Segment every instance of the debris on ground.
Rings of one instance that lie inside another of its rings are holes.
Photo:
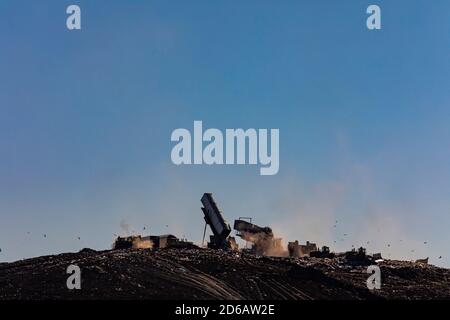
[[[0,300],[9,299],[195,299],[272,299],[283,300],[352,299],[450,299],[450,270],[436,267],[428,264],[400,261],[386,260],[379,263],[383,280],[381,290],[368,290],[366,284],[367,276],[367,266],[348,261],[346,256],[337,256],[333,259],[306,257],[301,258],[285,257],[269,257],[231,251],[200,248],[168,248],[164,249],[129,249],[102,251],[84,249],[78,253],[69,253],[23,260],[12,263],[0,264]],[[67,290],[66,283],[67,278],[66,267],[72,264],[78,265],[82,271],[82,290]],[[355,251],[354,255],[362,257],[361,252]]]

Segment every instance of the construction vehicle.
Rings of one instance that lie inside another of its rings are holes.
[[[272,238],[273,237],[273,233],[271,228],[269,227],[261,227],[252,223],[248,222],[244,220],[235,220],[234,224],[234,228],[237,232],[237,235],[243,238],[248,234],[259,234],[264,237],[268,238]]]
[[[317,244],[307,241],[305,245],[300,244],[296,239],[296,241],[288,243],[288,248],[289,256],[294,257],[302,257],[309,256],[313,252],[317,252],[318,250]]]
[[[250,251],[252,253],[260,255],[267,255],[275,250],[281,247],[281,238],[275,238],[271,228],[269,227],[261,227],[255,224],[248,222],[244,220],[235,220],[234,224],[234,228],[236,231],[236,235],[240,237],[244,240],[253,243],[253,245]]]
[[[320,250],[310,252],[309,256],[311,257],[320,258],[327,258],[331,259],[335,257],[335,253],[331,252],[330,253],[330,248],[327,246],[322,246],[322,249]]]
[[[229,236],[231,232],[231,227],[224,218],[219,209],[216,203],[213,198],[211,193],[204,193],[201,199],[203,205],[202,210],[204,214],[205,226],[203,236],[202,245],[203,247],[204,240],[206,233],[206,228],[208,224],[213,234],[210,236],[210,240],[207,245],[208,248],[215,249],[237,249],[237,244],[234,238]]]
[[[348,264],[353,265],[370,265],[374,263],[374,261],[373,257],[366,254],[366,250],[363,246],[357,249],[359,250],[354,249],[354,248],[350,251],[345,252],[345,258]]]
[[[157,236],[152,235],[148,236],[135,235],[123,237],[118,236],[113,244],[113,250],[124,249],[154,249],[177,248],[196,248],[197,246],[192,243],[182,239],[179,239],[175,236],[171,234],[167,234],[163,235]]]

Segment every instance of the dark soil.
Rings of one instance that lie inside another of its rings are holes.
[[[369,276],[366,271],[367,266],[350,265],[342,258],[327,259],[311,258],[282,258],[262,257],[249,254],[206,249],[178,249],[97,251],[85,249],[77,253],[69,253],[0,264],[0,300],[21,299],[41,300],[46,299],[190,299],[194,300],[209,299],[275,299],[300,300],[335,299],[450,299],[450,270],[428,265],[398,261],[385,261],[380,263],[382,278],[381,290],[372,291],[367,289],[366,280]],[[66,272],[67,267],[72,264],[78,265],[81,269],[81,290],[68,290],[65,282],[69,276]]]

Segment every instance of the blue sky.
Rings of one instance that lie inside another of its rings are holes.
[[[256,223],[271,226],[287,240],[315,241],[339,251],[362,245],[393,258],[415,259],[430,256],[431,262],[450,268],[450,165],[450,37],[449,0],[422,1],[156,1],[24,1],[0,0],[0,249],[0,262],[47,254],[78,250],[84,247],[109,248],[116,234],[122,234],[121,221],[140,233],[144,225],[154,234],[171,232],[200,242],[204,225],[199,201],[203,192],[213,192],[229,222],[240,216],[252,216]],[[260,176],[256,166],[174,166],[170,159],[170,133],[177,128],[192,128],[194,120],[202,120],[205,128],[280,128],[280,172],[274,176]],[[382,31],[369,31],[366,27],[366,6],[376,2],[382,9]],[[65,7],[77,3],[82,9],[82,31],[67,31]]]

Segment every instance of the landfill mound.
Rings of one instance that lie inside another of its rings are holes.
[[[366,284],[367,277],[366,266],[347,263],[344,258],[324,259],[307,257],[303,258],[269,257],[231,251],[204,249],[176,249],[171,248],[154,250],[146,249],[133,249],[98,251],[86,249],[79,252],[34,258],[0,265],[0,299],[31,299],[35,300],[48,299],[223,299],[231,300],[248,299],[304,300],[333,299],[450,299],[450,270],[419,263],[395,261],[385,261],[380,263],[382,278],[381,290],[368,290]],[[68,276],[65,269],[73,263],[81,268],[81,290],[68,290],[66,284]]]

